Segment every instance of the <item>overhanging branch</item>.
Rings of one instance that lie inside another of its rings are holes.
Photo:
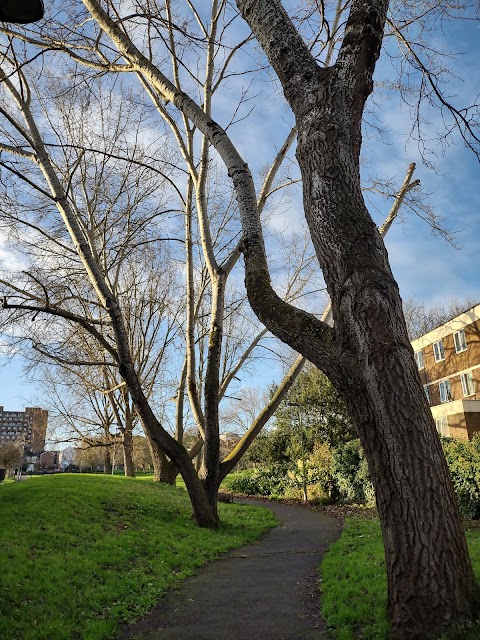
[[[1,309],[16,309],[26,311],[31,311],[35,313],[43,313],[57,317],[61,317],[67,320],[77,323],[90,333],[111,356],[118,362],[118,355],[116,351],[92,324],[84,318],[68,311],[53,307],[44,307],[22,304],[9,304],[5,295],[2,300]],[[101,322],[102,325],[107,323]]]
[[[246,283],[250,304],[259,318],[272,332],[298,352],[303,353],[308,344],[308,352],[313,347],[317,354],[317,361],[323,361],[327,370],[337,369],[337,358],[333,347],[334,335],[332,329],[310,314],[294,307],[281,299],[272,288],[269,275],[254,183],[249,169],[223,128],[206,114],[190,97],[173,85],[163,73],[146,58],[122,30],[103,9],[97,0],[81,0],[102,29],[112,40],[120,52],[151,84],[158,92],[178,108],[204,135],[215,148],[225,164],[235,189],[240,211],[244,236],[242,246],[246,267]],[[309,59],[314,60],[307,48]]]
[[[33,343],[32,346],[33,349],[42,355],[55,362],[61,365],[74,366],[99,366],[118,367],[117,363],[105,361],[98,361],[76,360],[70,360],[53,354],[41,348],[37,343]]]

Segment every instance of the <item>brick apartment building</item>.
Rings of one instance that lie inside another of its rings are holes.
[[[480,303],[412,342],[417,364],[426,395],[429,401],[438,432],[443,435],[457,438],[470,439],[475,432],[480,432]]]
[[[34,454],[40,453],[44,450],[48,417],[48,411],[40,408],[34,408],[28,407],[23,411],[4,411],[3,406],[0,406],[0,446],[11,444],[19,444],[24,445],[25,449]]]

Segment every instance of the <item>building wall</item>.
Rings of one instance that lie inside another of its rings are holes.
[[[469,439],[468,429],[466,423],[466,414],[462,413],[456,413],[448,415],[448,435],[451,437],[464,440]]]
[[[445,359],[439,362],[435,362],[434,351],[434,343],[440,335],[434,331],[411,343],[415,351],[422,351],[424,363],[424,368],[419,371],[422,384],[428,387],[430,405],[434,406],[441,403],[439,388],[439,382],[449,379],[453,401],[466,397],[470,399],[480,399],[480,317],[471,324],[463,327],[465,335],[467,350],[457,353],[455,349],[453,332],[443,335],[441,339],[444,347]],[[471,371],[474,383],[474,393],[468,396],[464,396],[459,374]],[[430,340],[425,340],[426,336],[431,336]]]
[[[40,466],[45,469],[60,469],[60,452],[56,451],[46,451],[41,454],[39,458]]]
[[[33,453],[38,453],[44,450],[48,417],[48,411],[38,408],[27,408],[22,412],[15,412],[5,411],[2,405],[0,407],[0,446],[4,446],[10,444],[23,445]]]
[[[36,453],[44,450],[45,446],[46,433],[48,420],[48,411],[40,408],[26,408],[25,413],[29,422],[32,426],[32,432],[30,446],[31,451]]]
[[[428,396],[434,418],[448,417],[448,435],[458,438],[471,438],[474,433],[480,431],[480,304],[412,342],[413,352],[422,352],[424,368],[419,370],[420,377]],[[465,395],[461,381],[461,374],[471,373],[473,381],[473,392]],[[466,350],[457,352],[455,347],[454,332],[464,330]],[[450,383],[451,401],[442,402],[440,394],[440,383],[447,381]],[[434,343],[442,341],[445,359],[435,362]]]
[[[480,432],[480,412],[476,412],[474,413],[465,413],[466,422],[466,426],[468,433],[469,440],[474,434]]]
[[[476,432],[480,432],[480,412],[467,412],[463,413],[453,413],[447,414],[448,424],[448,436],[459,439],[470,440]]]

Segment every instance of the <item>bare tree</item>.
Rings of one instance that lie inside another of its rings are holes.
[[[368,460],[383,529],[388,572],[389,610],[393,638],[420,638],[476,616],[480,597],[468,556],[463,530],[448,471],[418,376],[401,307],[401,301],[383,243],[365,205],[360,184],[359,164],[362,119],[387,22],[388,1],[354,0],[349,4],[334,63],[322,68],[279,0],[238,0],[237,5],[267,57],[295,117],[297,134],[296,155],[302,176],[304,209],[315,251],[331,297],[334,329],[309,313],[288,304],[276,294],[271,285],[255,189],[250,170],[225,131],[213,118],[208,104],[199,105],[153,63],[151,51],[145,56],[126,33],[126,21],[120,20],[114,4],[109,15],[96,0],[83,0],[90,14],[115,45],[128,68],[139,74],[158,100],[171,103],[202,132],[224,161],[236,192],[243,228],[242,250],[246,267],[246,285],[251,306],[268,329],[323,370],[340,392],[356,424]],[[209,503],[218,478],[217,428],[205,432],[206,460],[212,471],[205,479]],[[207,374],[208,393],[218,393],[217,374],[221,318],[214,315],[211,338],[212,367]],[[447,111],[471,148],[477,151],[477,131],[464,111],[447,104]],[[443,107],[446,101],[431,75],[410,45],[409,53]],[[209,275],[223,297],[225,264],[219,269],[214,256],[209,254]],[[140,411],[144,398],[129,378]],[[218,424],[213,402],[213,413],[206,415],[206,424]],[[208,47],[213,40],[212,31],[203,33]],[[161,445],[175,452],[168,440],[162,437]],[[322,29],[329,26],[322,15]],[[167,14],[167,24],[172,25],[172,16]]]
[[[17,443],[2,443],[0,446],[0,469],[5,469],[7,474],[20,465],[23,459],[23,447]]]
[[[249,302],[263,324],[274,334],[325,372],[340,392],[356,424],[369,463],[383,529],[388,572],[389,612],[394,638],[422,638],[448,627],[454,619],[460,623],[475,617],[479,601],[461,523],[443,454],[415,367],[397,287],[390,270],[384,245],[364,203],[359,169],[362,120],[386,26],[388,2],[360,0],[338,5],[334,18],[313,12],[319,26],[307,39],[310,16],[295,16],[296,25],[278,0],[238,0],[237,5],[264,53],[296,121],[287,142],[297,137],[296,156],[302,177],[304,210],[316,255],[332,302],[333,328],[314,314],[286,303],[272,288],[264,244],[260,214],[265,199],[257,195],[251,172],[226,131],[212,118],[211,93],[215,86],[212,65],[208,63],[216,52],[219,17],[226,4],[214,1],[208,19],[189,2],[202,35],[197,39],[188,24],[180,29],[169,2],[164,9],[139,5],[135,16],[122,15],[118,4],[107,2],[109,13],[95,0],[82,0],[95,22],[83,22],[71,40],[65,29],[50,37],[49,45],[68,52],[72,58],[97,70],[134,73],[164,118],[170,122],[190,174],[209,279],[213,290],[205,389],[204,442],[206,469],[204,486],[196,477],[187,452],[162,428],[148,404],[131,359],[121,309],[104,280],[89,246],[85,244],[65,198],[53,178],[45,151],[33,129],[27,104],[4,79],[26,121],[28,139],[13,150],[21,155],[26,144],[32,147],[114,333],[118,365],[147,431],[179,468],[186,482],[199,524],[216,524],[214,501],[220,475],[218,452],[218,390],[226,276],[241,249],[244,254]],[[456,10],[453,5],[396,5],[388,25],[422,78],[422,98],[438,103],[459,129],[466,143],[477,152],[478,128],[471,111],[457,108],[446,100],[435,78],[407,38],[411,24],[422,24],[422,12],[441,18]],[[218,256],[213,252],[204,189],[211,144],[224,162],[235,191],[244,235],[234,254]],[[206,78],[201,81],[189,69],[174,61],[169,76],[161,70],[173,49],[172,33],[182,33],[184,43],[207,52]],[[198,172],[181,133],[195,130],[204,134],[196,160],[203,161]],[[195,342],[190,341],[191,354],[187,359],[187,386],[194,383],[191,366]],[[39,39],[23,33],[15,36],[36,47]],[[192,407],[201,415],[192,395]],[[227,53],[225,70],[232,59]]]
[[[126,476],[134,476],[132,437],[135,424],[122,417],[129,414],[122,404],[119,408],[105,392],[105,381],[109,381],[108,369],[103,368],[98,364],[94,366],[82,365],[80,358],[69,349],[69,364],[56,356],[52,359],[52,354],[43,351],[40,356],[36,347],[33,362],[29,367],[40,381],[40,387],[49,411],[50,423],[54,427],[53,440],[59,442],[69,442],[81,447],[98,449],[98,456],[103,459],[104,473],[111,473],[112,451],[117,448],[117,462],[122,454]]]
[[[3,88],[9,95],[9,101],[1,113],[10,129],[4,134],[15,144],[2,144],[2,150],[19,158],[27,165],[24,176],[11,164],[7,169],[57,208],[69,237],[62,244],[63,253],[75,257],[88,276],[91,289],[89,298],[73,296],[77,307],[73,313],[64,302],[71,301],[72,295],[55,295],[34,276],[33,281],[41,292],[10,283],[17,298],[8,302],[4,299],[4,308],[15,309],[24,312],[41,313],[79,325],[93,337],[110,358],[108,365],[118,369],[126,383],[146,432],[175,462],[183,476],[191,495],[197,521],[203,526],[216,526],[217,516],[208,503],[204,490],[186,451],[159,423],[147,399],[135,366],[125,313],[122,308],[119,287],[123,284],[119,272],[114,267],[118,252],[113,252],[113,265],[108,263],[109,254],[103,233],[98,233],[98,219],[92,215],[92,203],[96,204],[96,192],[84,191],[85,199],[82,203],[73,185],[71,164],[65,180],[48,152],[32,111],[30,87],[23,73],[18,71],[18,89],[3,70]],[[116,223],[108,229],[114,233],[125,228],[125,224]],[[50,240],[59,241],[45,231]],[[26,144],[30,151],[23,150]],[[46,187],[40,186],[43,180]],[[65,164],[69,158],[63,158]]]
[[[178,331],[178,317],[183,303],[176,295],[176,275],[167,249],[162,242],[159,219],[177,215],[165,202],[165,181],[170,184],[168,175],[148,171],[140,160],[149,148],[139,142],[139,132],[130,126],[126,134],[123,119],[133,108],[127,96],[106,111],[100,108],[93,95],[85,96],[74,91],[61,99],[56,98],[57,86],[51,95],[42,90],[42,98],[51,98],[49,105],[57,117],[56,127],[55,166],[62,181],[68,186],[71,208],[111,289],[123,308],[130,350],[147,397],[157,393],[164,376],[161,365]],[[8,300],[16,315],[5,318],[5,325],[11,326],[14,317],[18,341],[33,343],[33,362],[45,366],[47,362],[68,373],[70,384],[83,385],[85,395],[92,400],[101,430],[106,430],[104,445],[108,451],[109,427],[114,423],[123,437],[126,474],[133,475],[132,430],[138,419],[128,392],[120,384],[122,380],[111,350],[112,339],[109,321],[94,320],[98,330],[92,334],[88,329],[92,314],[100,313],[76,252],[71,247],[65,227],[52,216],[44,194],[27,182],[27,189],[20,200],[8,201],[0,213],[4,227],[9,229],[11,243],[25,254],[26,268],[23,273],[10,274],[2,280],[3,292],[15,295]],[[116,148],[127,134],[130,146],[137,151],[133,165],[126,157],[120,164],[116,157]],[[10,193],[12,188],[11,176],[16,174],[8,171],[3,163],[3,182]],[[37,317],[34,312],[46,304],[49,308],[50,322]],[[98,375],[91,372],[95,367],[102,369]],[[25,175],[32,171],[25,162]],[[65,126],[63,139],[59,122]],[[82,118],[71,117],[76,111]],[[107,133],[116,132],[112,140]],[[18,192],[22,183],[13,188]],[[45,119],[53,118],[50,111]]]
[[[408,330],[411,340],[413,340],[443,324],[449,320],[478,304],[478,301],[470,298],[463,300],[451,300],[446,304],[427,305],[413,298],[410,298],[404,301],[403,307]]]

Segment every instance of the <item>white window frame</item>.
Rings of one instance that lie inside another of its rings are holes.
[[[433,343],[433,347],[434,355],[435,362],[439,362],[444,360],[445,358],[445,354],[442,340],[436,341],[438,342]]]
[[[452,401],[452,397],[450,381],[448,379],[440,382],[439,383],[439,387],[440,399],[441,403],[446,403]]]
[[[460,378],[464,397],[471,396],[475,394],[475,384],[473,379],[473,375],[471,371],[464,373],[460,374]]]
[[[424,387],[423,387],[428,403],[430,406],[430,397],[428,385],[424,385]]]
[[[423,370],[424,368],[424,362],[423,353],[420,349],[420,351],[416,351],[414,355],[418,370]]]
[[[445,416],[438,418],[435,420],[437,432],[441,435],[447,437],[449,436],[448,421],[448,416]]]
[[[467,344],[464,329],[460,329],[460,330],[456,332],[455,331],[453,335],[455,348],[456,353],[460,353],[466,350],[467,350]]]

